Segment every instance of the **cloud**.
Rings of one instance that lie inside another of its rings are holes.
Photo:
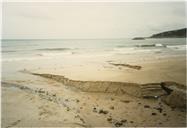
[[[137,36],[148,36],[154,33],[162,31],[175,29],[185,27],[185,9],[184,2],[144,2],[138,3],[136,2],[132,3],[128,2],[122,3],[62,3],[53,2],[47,3],[48,2],[42,3],[33,2],[27,3],[20,3],[9,3],[3,4],[3,38],[121,38]]]

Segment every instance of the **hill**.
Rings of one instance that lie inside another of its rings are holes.
[[[185,38],[186,36],[186,28],[181,29],[175,30],[163,32],[155,34],[154,33],[151,37],[150,35],[150,38]]]

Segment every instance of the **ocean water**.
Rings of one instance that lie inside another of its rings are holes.
[[[46,58],[51,59],[54,57],[60,57],[72,55],[74,56],[79,55],[92,56],[105,56],[118,55],[118,54],[122,55],[126,55],[145,54],[165,56],[172,56],[185,55],[186,53],[186,39],[184,38],[167,38],[165,39],[149,39],[143,40],[121,39],[80,39],[74,40],[76,39],[62,40],[2,40],[2,62],[13,61],[32,60],[43,59],[41,58],[46,59]]]

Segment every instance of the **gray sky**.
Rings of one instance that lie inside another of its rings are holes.
[[[50,2],[40,3],[36,2],[22,3],[3,3],[3,23],[2,25],[3,29],[2,33],[3,35],[2,37],[6,39],[11,38],[28,39],[35,38],[35,39],[42,38],[127,38],[137,36],[149,36],[152,34],[160,32],[167,30],[177,29],[185,27],[185,6],[184,2],[152,2],[130,3],[126,2],[122,3],[80,3],[82,2],[76,3],[54,3]]]

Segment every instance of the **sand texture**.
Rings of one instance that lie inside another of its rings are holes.
[[[137,127],[186,127],[186,61],[184,57],[164,58],[153,59],[149,61],[139,61],[143,58],[133,56],[125,58],[121,55],[106,58],[95,56],[87,58],[72,55],[62,59],[43,60],[31,61],[4,62],[3,64],[2,91],[2,128],[15,127]],[[135,69],[134,66],[141,66],[141,69]],[[117,64],[116,66],[109,63]]]

